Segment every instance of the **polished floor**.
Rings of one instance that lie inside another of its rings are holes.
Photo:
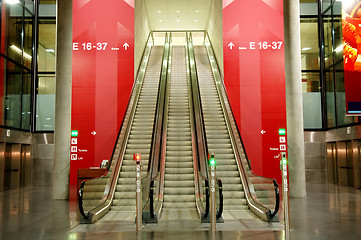
[[[209,224],[203,224],[195,222],[193,217],[181,212],[172,214],[169,221],[164,221],[156,225],[152,224],[144,225],[142,232],[135,232],[134,219],[124,218],[120,215],[115,213],[109,215],[94,225],[79,225],[80,217],[77,210],[77,201],[51,200],[51,187],[27,187],[18,189],[7,190],[0,193],[0,239],[8,240],[17,239],[38,240],[42,239],[47,240],[59,240],[66,239],[70,240],[115,239],[119,240],[124,239],[128,240],[137,239],[185,239],[189,240],[216,239],[272,239],[277,240],[286,239],[281,223],[260,223],[252,217],[245,219],[237,220],[234,212],[224,212],[225,223],[217,224],[217,232],[211,233]],[[355,239],[361,239],[361,190],[333,185],[312,184],[307,186],[307,198],[291,199],[290,204],[290,211],[291,229],[289,239],[295,240],[322,239],[328,240]],[[187,216],[191,221],[177,221],[177,219],[187,219]]]

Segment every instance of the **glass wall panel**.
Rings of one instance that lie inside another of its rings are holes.
[[[36,131],[54,131],[55,115],[55,75],[53,74],[45,75],[47,74],[43,74],[38,76],[38,85],[37,104],[36,127]]]
[[[22,129],[26,130],[30,130],[31,118],[31,91],[32,75],[30,71],[24,70],[23,75],[23,83],[22,90],[23,88],[22,97]]]
[[[331,8],[323,17],[324,38],[324,51],[325,67],[327,67],[333,64],[333,46],[332,42],[333,34],[332,27],[332,23]]]
[[[56,1],[54,0],[40,0],[39,11],[39,17],[54,17],[55,20],[56,12]]]
[[[36,99],[36,131],[54,131],[55,115],[55,57],[56,25],[56,10],[55,6],[56,2],[55,0],[40,0],[39,19],[39,37],[38,54],[39,58],[38,67],[39,74],[38,75],[38,83]]]
[[[303,110],[304,128],[309,129],[313,129],[322,128],[321,93],[320,80],[320,76],[319,72],[303,72],[302,74],[303,106]]]
[[[32,15],[31,15],[26,11],[25,10],[24,29],[24,46],[23,61],[24,65],[30,69],[31,69],[32,64],[33,40],[33,35],[32,30],[33,32],[32,26],[33,24]]]
[[[334,78],[334,74],[332,70],[330,70],[325,72],[326,88],[326,98],[327,118],[327,127],[329,128],[336,127],[335,105]]]
[[[4,110],[5,125],[16,128],[21,128],[21,103],[22,81],[22,69],[20,66],[9,61],[5,61],[6,66],[5,73],[5,89],[4,104],[5,112]]]
[[[318,27],[317,18],[301,18],[301,22],[300,26],[301,32],[301,44],[302,70],[318,70],[319,68],[319,45],[318,38],[314,36],[318,36]]]
[[[32,71],[33,31],[33,0],[22,0],[21,3],[11,4],[0,0],[1,14],[1,52],[0,63],[1,67],[0,74],[0,117],[1,121],[0,125],[28,131],[31,129],[31,113]]]
[[[23,7],[19,4],[9,5],[11,4],[1,4],[2,12],[1,24],[2,28],[2,41],[5,42],[1,44],[1,52],[16,61],[21,63],[22,51],[22,41],[23,11]]]
[[[325,11],[329,6],[330,8],[331,3],[333,0],[322,0],[322,11]]]
[[[318,12],[317,0],[300,0],[300,13],[302,17],[302,15],[306,15],[308,16],[313,15],[317,16]]]
[[[25,0],[24,2],[26,9],[29,13],[30,14],[32,15],[33,13],[33,0]]]
[[[56,26],[55,19],[45,19],[39,21],[39,35],[38,62],[38,71],[41,72],[55,72],[55,40]]]
[[[341,4],[340,2],[336,2],[333,7],[333,16],[334,36],[334,46],[335,58],[335,62],[341,61],[343,57],[343,44],[342,25],[341,8]]]

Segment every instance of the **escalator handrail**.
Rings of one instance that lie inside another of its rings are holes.
[[[271,219],[278,213],[279,209],[280,202],[279,187],[277,181],[274,179],[269,178],[262,176],[261,176],[254,174],[251,170],[251,176],[254,177],[262,178],[272,182],[274,189],[276,202],[275,203],[275,210],[271,211]]]
[[[164,48],[162,59],[161,73],[158,90],[158,94],[156,108],[156,113],[154,118],[153,131],[150,154],[149,159],[150,162],[148,172],[150,173],[150,177],[153,181],[159,171],[159,167],[160,145],[162,134],[163,118],[164,106],[165,97],[164,94],[165,89],[166,81],[165,82],[168,67],[167,60],[168,60],[169,52],[166,51],[166,48]],[[168,37],[168,33],[166,33],[165,40],[165,47],[169,42]]]
[[[210,196],[209,187],[209,183],[208,179],[205,179],[205,183],[206,199],[206,203],[205,212],[203,213],[203,217],[206,218],[208,217],[210,209],[210,200],[209,202]]]
[[[155,142],[152,146],[154,145],[154,153],[151,157],[152,161],[152,167],[150,173],[151,174],[150,179],[151,182],[149,186],[148,197],[147,203],[143,209],[149,209],[151,218],[155,219],[155,216],[161,212],[162,203],[163,187],[162,185],[163,183],[162,179],[164,175],[164,172],[161,166],[163,163],[165,156],[165,154],[163,158],[163,151],[165,138],[164,133],[164,127],[167,122],[166,114],[167,103],[165,94],[167,90],[168,80],[168,73],[169,63],[171,34],[166,33],[165,40],[165,46],[162,61],[161,75],[160,84],[160,88],[158,92],[161,97],[158,99],[159,103],[157,106],[157,113],[155,118],[157,119],[157,125],[155,130],[157,135],[152,141],[154,140]],[[158,201],[154,201],[154,184],[157,178],[158,180],[158,186],[156,194]]]
[[[196,130],[197,134],[197,140],[199,159],[204,164],[199,164],[201,172],[201,177],[208,179],[208,166],[207,162],[208,154],[208,149],[207,140],[205,134],[205,128],[204,123],[202,106],[198,81],[198,75],[196,69],[196,64],[193,47],[192,35],[189,33],[189,40],[187,37],[187,43],[190,44],[189,52],[190,62],[193,61],[194,69],[191,69],[191,73],[193,72],[195,76],[193,81],[191,81],[192,85],[192,89],[196,92],[192,92],[194,105],[198,108],[194,110],[195,112]]]
[[[208,180],[208,168],[207,159],[208,155],[207,140],[205,136],[205,129],[201,102],[200,95],[196,65],[193,47],[192,34],[188,32],[186,35],[188,62],[191,87],[191,91],[190,93],[192,100],[193,104],[192,108],[193,112],[193,118],[195,127],[196,143],[197,147],[196,149],[198,157],[197,168],[199,168],[195,171],[199,174],[195,177],[199,180],[196,183],[197,191],[201,194],[201,185],[203,179],[205,182],[205,204],[199,201],[202,206],[197,206],[200,212],[202,210],[204,211],[199,213],[202,217],[207,218],[209,214],[209,185],[207,188]]]
[[[92,223],[96,221],[106,214],[110,209],[111,204],[114,196],[120,170],[125,152],[126,144],[128,138],[129,138],[131,126],[134,119],[136,107],[138,102],[141,88],[144,78],[144,74],[138,74],[135,82],[134,82],[132,90],[125,115],[123,121],[123,123],[119,132],[116,144],[121,140],[122,143],[117,157],[114,150],[112,154],[112,158],[110,163],[114,157],[118,160],[114,165],[114,167],[109,180],[106,186],[101,202],[98,206],[91,210],[86,214],[83,212],[86,217],[85,219],[87,223]],[[81,194],[82,194],[81,198],[79,198],[79,206],[82,205],[81,209],[83,209],[83,186]],[[149,57],[146,60],[145,58],[146,49],[143,53],[143,57],[142,62],[146,65],[148,61]],[[145,50],[148,46],[148,42],[145,48]],[[109,168],[111,165],[109,163]],[[85,180],[84,184],[87,182]],[[149,42],[149,35],[148,40]]]
[[[193,96],[192,82],[191,65],[190,56],[190,52],[189,47],[190,49],[189,41],[188,32],[186,32],[186,44],[185,49],[186,55],[187,77],[188,99],[189,102],[190,118],[191,135],[192,143],[193,166],[194,174],[195,191],[196,201],[196,205],[199,216],[203,217],[209,213],[204,213],[210,209],[208,205],[208,209],[203,207],[202,201],[204,194],[202,190],[201,192],[201,187],[203,180],[207,180],[205,176],[203,176],[199,169],[200,168],[199,163],[199,153],[197,137],[198,133],[196,128],[197,124],[196,123],[196,119],[195,114],[196,116],[194,105],[196,105],[195,100]],[[208,199],[207,194],[205,194],[207,199]]]
[[[241,177],[246,199],[251,211],[263,220],[269,222],[271,219],[271,210],[267,208],[257,201],[253,197],[254,190],[250,183],[246,172],[246,168],[242,160],[241,154],[241,150],[239,144],[243,144],[241,143],[237,144],[235,129],[234,131],[230,122],[232,118],[234,121],[231,109],[228,98],[219,68],[218,64],[213,52],[213,48],[207,48],[208,52],[208,56],[213,58],[213,60],[216,64],[216,67],[211,65],[212,70],[218,94],[220,100],[224,115],[227,128],[230,135],[232,147],[234,151]],[[207,35],[208,39],[210,37]],[[218,76],[218,81],[216,80]]]
[[[217,183],[219,188],[219,207],[216,214],[216,218],[221,218],[223,213],[223,186],[222,181],[221,179],[217,179]]]
[[[79,198],[78,202],[80,214],[82,215],[84,219],[89,219],[89,215],[84,212],[83,203],[83,191],[85,183],[85,181],[83,180],[80,186],[79,192],[79,196],[77,197]]]
[[[271,219],[278,213],[279,209],[280,199],[279,192],[279,188],[276,180],[275,179],[271,180],[273,181],[275,191],[276,201],[275,210],[271,212],[271,216],[270,214]]]
[[[154,194],[154,180],[151,180],[150,184],[149,195],[149,200],[150,210],[150,214],[151,218],[154,218],[155,217],[154,208],[154,196],[153,198]]]

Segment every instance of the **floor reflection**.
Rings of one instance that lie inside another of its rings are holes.
[[[279,231],[275,232],[267,232],[263,231],[259,232],[255,231],[247,231],[249,232],[241,231],[218,231],[214,232],[210,231],[194,231],[190,232],[131,232],[109,233],[71,233],[68,239],[75,240],[94,240],[99,239],[106,240],[110,239],[125,240],[139,240],[143,239],[152,240],[166,239],[179,240],[225,240],[233,239],[242,240],[284,240],[284,236],[283,232]]]
[[[92,225],[79,225],[80,218],[76,199],[67,200],[53,200],[51,187],[41,186],[43,187],[28,187],[0,192],[0,239],[13,240],[23,239],[32,240],[60,240],[65,239],[75,240],[110,239],[125,240],[154,239],[194,239],[198,240],[207,239],[237,239],[241,240],[256,239],[286,240],[281,224],[277,228],[273,225],[269,226],[265,223],[254,222],[252,218],[235,221],[227,218],[223,225],[218,224],[216,233],[212,233],[209,226],[200,224],[196,225],[188,224],[166,224],[175,229],[164,231],[161,225],[145,225],[142,232],[135,232],[135,224],[133,219],[124,219],[109,215],[103,225],[101,221]],[[307,198],[290,199],[290,216],[291,224],[290,239],[295,240],[321,239],[329,240],[352,239],[361,239],[361,194],[361,190],[342,186],[322,184],[316,185],[307,185]],[[236,213],[227,213],[228,218]]]

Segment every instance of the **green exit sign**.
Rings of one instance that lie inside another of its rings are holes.
[[[286,135],[286,129],[280,128],[279,131],[279,135]]]
[[[78,135],[78,130],[72,130],[71,133],[72,138],[73,137],[77,137]]]

